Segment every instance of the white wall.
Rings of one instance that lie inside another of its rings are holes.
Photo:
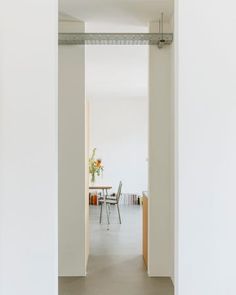
[[[0,122],[0,245],[0,294],[9,295],[21,294],[28,295],[57,295],[57,289],[57,150],[57,2],[53,0],[37,0],[33,1],[1,1],[0,6]]]
[[[148,93],[148,46],[142,45],[144,46],[132,45],[133,46],[123,45],[110,46],[104,45],[93,45],[91,46],[86,46],[86,97],[90,100],[117,100],[134,98],[134,99],[147,97]],[[86,23],[86,32],[147,32],[148,28],[145,26],[134,26],[120,25],[112,23]]]
[[[175,41],[170,46],[170,246],[171,278],[174,285],[175,285],[175,209],[176,203],[175,205],[176,189],[176,153],[175,149],[176,143],[176,114],[175,87],[176,83],[175,70]],[[169,32],[174,32],[174,14],[170,20],[169,25]]]
[[[85,133],[85,67],[84,46],[59,46],[59,274],[62,276],[83,276],[86,274],[87,254],[87,238],[86,229],[88,218],[88,201],[87,182],[85,170],[87,166],[87,157]],[[78,21],[65,21],[60,23],[60,32],[84,32],[84,24]]]
[[[97,155],[103,158],[105,167],[103,179],[99,180],[104,183],[111,183],[115,191],[121,178],[124,183],[123,192],[141,194],[143,190],[147,189],[147,156],[148,102],[148,46],[118,46],[112,46],[94,45],[86,47],[86,97],[89,101],[90,105],[90,119],[91,123],[90,134],[90,153],[93,147],[98,147]],[[89,23],[86,23],[86,32],[147,32],[149,27],[145,26],[123,25],[115,23]]]
[[[149,215],[148,266],[148,272],[150,276],[172,276],[172,271],[173,257],[171,251],[171,222],[171,132],[171,47],[165,47],[159,50],[157,46],[150,46],[149,53]],[[158,23],[150,23],[150,32],[155,32],[158,28]]]
[[[104,165],[104,170],[103,177],[100,177],[97,181],[102,183],[111,184],[116,192],[119,181],[123,180],[123,187],[122,191],[125,193],[135,193],[142,194],[142,191],[147,190],[147,175],[148,165],[147,161],[148,129],[148,102],[147,98],[139,99],[120,99],[115,100],[107,99],[90,102],[90,150],[97,147],[97,156],[102,158]]]
[[[148,73],[147,67],[148,59],[148,47],[135,45],[130,46],[126,45],[121,46],[121,45],[110,46],[102,45],[86,46],[86,97],[89,99],[104,100],[102,99],[118,100],[130,98],[142,98],[147,97]]]
[[[236,294],[235,273],[236,257],[236,239],[235,235],[236,221],[236,191],[235,178],[236,156],[236,50],[235,31],[236,26],[235,9],[235,1],[228,0],[224,1],[188,1],[178,0],[176,7],[176,25],[175,29],[177,49],[177,76],[178,80],[177,95],[177,107],[178,143],[177,147],[178,163],[178,184],[177,191],[178,195],[177,212],[177,260],[176,295],[220,295],[224,294],[231,295]]]

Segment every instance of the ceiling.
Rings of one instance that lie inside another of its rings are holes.
[[[135,25],[139,25],[143,26],[148,24],[148,22],[158,20],[160,17],[161,12],[163,12],[167,20],[172,13],[173,4],[171,0],[59,0],[59,10],[63,13],[86,22],[104,22],[111,23]]]

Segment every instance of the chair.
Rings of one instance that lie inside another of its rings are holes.
[[[120,180],[117,193],[116,192],[115,196],[106,196],[106,200],[104,201],[104,199],[99,199],[100,211],[100,218],[99,220],[101,225],[102,219],[102,208],[104,203],[105,203],[106,207],[106,209],[108,216],[108,224],[110,223],[109,219],[109,215],[107,210],[107,206],[116,205],[117,207],[117,208],[119,219],[120,225],[121,223],[121,218],[120,213],[119,202],[121,195],[122,186],[122,182]]]

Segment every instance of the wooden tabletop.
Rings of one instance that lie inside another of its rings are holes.
[[[96,185],[94,186],[89,186],[89,189],[99,190],[100,189],[101,190],[112,189],[112,186],[104,185]]]

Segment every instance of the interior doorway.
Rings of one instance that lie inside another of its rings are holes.
[[[140,80],[142,81],[137,83],[138,92],[141,93],[140,86],[146,80],[146,85],[148,85],[149,93],[147,103],[148,115],[148,138],[149,146],[147,154],[151,156],[152,162],[149,158],[149,165],[147,165],[147,155],[143,158],[148,168],[149,177],[148,182],[148,211],[149,215],[148,220],[148,244],[147,248],[150,255],[148,255],[147,263],[148,269],[146,270],[143,263],[141,248],[142,242],[138,243],[137,253],[139,253],[139,258],[137,262],[134,258],[133,263],[133,274],[136,275],[136,280],[141,274],[141,277],[144,282],[142,291],[147,288],[147,286],[150,282],[149,276],[160,277],[171,277],[171,258],[169,254],[171,252],[169,239],[171,234],[170,231],[170,197],[169,193],[170,189],[169,175],[170,153],[169,155],[170,147],[169,137],[170,135],[170,89],[169,78],[170,80],[169,55],[170,51],[167,49],[161,50],[156,46],[152,46],[152,48],[148,47],[149,58],[147,58],[146,63],[149,59],[148,68],[149,80],[145,77]],[[125,261],[129,261],[126,255],[126,260],[120,263],[116,260],[115,262],[113,258],[119,256],[119,254],[112,256],[112,263],[108,265],[97,263],[98,268],[95,276],[90,276],[96,268],[92,262],[92,266],[87,274],[87,258],[89,254],[89,248],[88,211],[83,209],[88,207],[88,191],[89,183],[85,181],[84,194],[79,193],[74,195],[75,200],[77,207],[74,206],[72,209],[75,214],[76,221],[74,229],[76,234],[72,236],[76,239],[76,246],[72,249],[76,255],[79,254],[76,261],[74,260],[70,262],[74,265],[74,269],[71,268],[68,259],[64,259],[65,264],[68,266],[64,275],[63,264],[61,268],[62,269],[60,282],[61,284],[61,290],[66,290],[63,288],[70,288],[71,283],[74,283],[67,277],[77,277],[86,276],[86,282],[90,283],[92,279],[99,279],[98,273],[100,268],[104,269],[109,269],[111,273],[115,269],[122,274],[120,280],[129,284],[130,280],[129,275],[127,278],[123,277],[123,272],[121,268],[116,269],[116,265],[122,264],[125,265]],[[121,95],[121,90],[125,89],[129,94],[127,85],[132,85],[136,83],[135,77],[140,73],[143,74],[143,71],[139,66],[134,75],[124,76],[127,72],[121,71],[122,77],[121,81],[127,82],[126,88],[121,85],[118,89],[117,101],[126,105],[119,113],[115,111],[119,108],[115,106],[115,101],[113,96],[110,100],[111,93],[108,91],[111,84],[106,82],[110,79],[104,79],[105,83],[100,81],[96,86],[96,81],[93,81],[91,90],[98,89],[102,90],[98,98],[99,102],[94,99],[95,103],[102,104],[99,106],[94,106],[94,112],[93,119],[95,119],[94,126],[99,129],[99,123],[104,120],[105,127],[110,127],[113,120],[119,125],[125,120],[125,112],[130,110],[137,109],[134,106],[138,100],[140,104],[141,99],[134,99],[131,103],[127,97],[119,100],[119,95]],[[84,46],[74,46],[69,48],[69,46],[62,46],[62,51],[65,51],[64,62],[65,62],[63,66],[69,71],[64,76],[68,84],[66,85],[67,89],[64,93],[65,97],[63,99],[67,105],[68,103],[68,97],[66,94],[73,89],[77,91],[70,102],[71,103],[70,107],[74,115],[76,115],[76,108],[74,108],[74,98],[77,103],[78,101],[78,91],[80,94],[81,88],[78,84],[78,69],[79,67],[80,79],[80,86],[83,81],[83,72],[87,74],[89,73],[85,66],[86,60],[81,63],[81,61],[85,55]],[[71,130],[77,131],[74,134],[77,139],[76,144],[78,144],[78,150],[82,151],[82,155],[81,160],[87,168],[89,155],[88,153],[83,154],[83,150],[86,145],[84,141],[80,139],[86,138],[86,134],[82,132],[82,137],[78,137],[77,129],[78,123],[82,125],[82,130],[86,130],[86,116],[82,111],[81,117],[75,116],[76,124],[71,125],[71,112],[68,112],[69,115],[66,119],[71,133]],[[95,242],[94,245],[98,244],[98,240],[100,239],[100,245],[104,247],[105,237],[111,239],[107,241],[107,248],[100,248],[102,252],[107,254],[109,250],[118,250],[114,245],[115,239],[110,235],[111,231],[107,234],[106,223],[105,226],[105,230]],[[169,286],[169,292],[173,292],[173,287],[170,279],[162,279],[155,280],[155,286],[162,282],[165,282],[166,286]],[[119,61],[117,67],[111,71],[107,71],[108,75],[114,74],[116,83],[115,86],[117,86],[117,70],[121,64]],[[105,140],[110,138],[110,130],[107,135],[101,140],[102,145],[99,144],[98,152],[103,150]],[[118,181],[124,179],[120,179],[120,175],[123,175],[123,169],[120,169],[118,177],[112,186],[115,190],[118,185]],[[68,194],[66,194],[62,209],[63,212],[68,204]],[[116,145],[121,142],[121,149],[125,144],[126,141],[121,137],[116,141]],[[138,116],[138,126],[144,121],[143,112]],[[101,263],[108,263],[110,259],[106,259],[106,255],[95,255],[95,258],[100,258],[97,256],[104,256]],[[81,93],[81,100],[82,104],[80,109],[84,110],[85,103],[83,93]],[[102,228],[98,223],[98,216],[96,216],[96,226],[94,232]],[[76,288],[82,284],[83,280],[78,278],[76,285]],[[81,171],[86,173],[80,176],[87,178],[89,177],[86,169]],[[95,248],[89,247],[96,254],[100,247],[93,247]],[[79,237],[82,240],[78,240],[78,224],[82,233]],[[90,149],[97,148],[97,142],[94,141]],[[104,161],[106,161],[107,152],[101,155]],[[71,222],[66,233],[71,234]],[[122,234],[121,237],[121,248],[118,247],[119,251],[126,248],[122,246]],[[94,75],[94,71],[91,71],[90,75],[96,80],[96,75]],[[131,137],[139,128],[134,128],[131,133]],[[114,142],[114,138],[117,139],[119,134],[114,132],[113,142]],[[80,162],[73,161],[72,166],[79,162],[79,167],[83,167]],[[67,250],[67,239],[63,245],[66,252]],[[74,74],[71,78],[71,66],[75,70]],[[158,90],[161,94],[160,98],[156,90],[156,83],[158,86]],[[116,218],[115,213],[117,212],[111,209],[111,214]],[[108,57],[103,48],[102,52],[105,57]],[[108,161],[104,168],[109,167],[110,161]],[[86,96],[93,96],[86,90]],[[73,61],[73,55],[77,62],[76,66]],[[113,109],[118,117],[114,118],[114,112],[112,116]],[[136,120],[133,120],[128,117],[128,122],[133,122]],[[73,255],[66,253],[68,258],[73,257]],[[113,242],[113,247],[109,247],[109,242]],[[111,165],[111,173],[109,173],[109,178],[112,173],[113,165]],[[135,68],[136,63],[134,61],[131,66]],[[106,277],[102,279],[105,287]],[[78,214],[78,205],[81,210],[79,216]],[[92,285],[86,285],[86,288],[92,288]],[[155,250],[158,245],[160,250],[159,252]],[[110,110],[107,111],[107,107],[110,103]],[[156,178],[162,181],[157,184]],[[75,182],[75,187],[78,188],[78,182]],[[134,270],[135,269],[141,272],[137,274]],[[97,47],[92,47],[97,50],[102,47]],[[79,54],[82,59],[81,60],[77,59]],[[98,72],[97,76],[101,75],[102,71]],[[96,134],[99,135],[102,128],[100,126],[100,131]],[[74,26],[75,22],[70,23],[70,25]],[[137,211],[140,217],[141,210]],[[129,60],[132,60],[133,55],[131,55]],[[102,112],[102,120],[99,116]],[[74,140],[72,136],[68,140]],[[158,152],[154,151],[158,146]],[[141,190],[147,190],[144,186]],[[126,238],[130,238],[127,234],[126,230]],[[122,56],[121,52],[119,48],[119,54]],[[120,236],[113,234],[116,238]],[[89,117],[92,114],[88,111]],[[102,68],[105,63],[101,63]],[[123,71],[125,67],[120,67]],[[130,107],[126,107],[129,102]],[[124,193],[129,193],[129,191],[124,191]],[[134,232],[131,227],[130,232]],[[123,239],[126,243],[128,239]],[[159,74],[161,69],[162,76]],[[162,124],[167,122],[164,127]],[[80,24],[83,30],[83,26],[80,22]],[[66,61],[69,61],[69,67]],[[156,114],[158,114],[158,119],[156,118]],[[126,51],[129,47],[124,48]],[[67,214],[71,213],[70,209]],[[157,60],[159,64],[155,64]],[[145,108],[141,108],[142,112]],[[157,122],[159,126],[155,126]],[[126,179],[130,179],[129,175]],[[71,219],[75,220],[71,215]],[[79,264],[81,268],[77,268]],[[116,280],[112,283],[116,284]],[[98,109],[103,110],[98,112]],[[64,112],[65,108],[61,110]],[[140,232],[139,237],[137,240],[140,239]],[[154,79],[155,76],[158,80]],[[108,94],[107,98],[104,97]],[[103,107],[100,106],[104,103]],[[128,114],[133,112],[129,111]],[[72,204],[75,204],[73,200]],[[94,59],[92,61],[94,64]],[[156,163],[158,163],[156,168]]]
[[[142,192],[148,190],[148,46],[128,45],[116,45],[112,46],[100,45],[87,45],[86,50],[86,98],[88,102],[89,132],[89,149],[91,158],[92,152],[96,148],[95,161],[100,161],[103,169],[96,177],[95,183],[91,184],[91,173],[90,178],[91,189],[90,194],[90,246],[88,266],[88,275],[94,273],[94,263],[116,269],[117,264],[125,265],[129,263],[134,276],[147,271],[143,262],[142,237]],[[96,24],[86,26],[86,30],[90,32],[110,32],[118,31],[147,32],[147,27]],[[106,207],[100,203],[99,199],[103,197],[102,191],[99,187],[107,186],[109,195],[115,199],[120,181],[122,184],[121,193],[119,197],[120,221],[116,203],[108,205],[109,225],[107,225]],[[100,221],[100,214],[102,207],[102,218]],[[120,272],[126,271],[121,267]]]

